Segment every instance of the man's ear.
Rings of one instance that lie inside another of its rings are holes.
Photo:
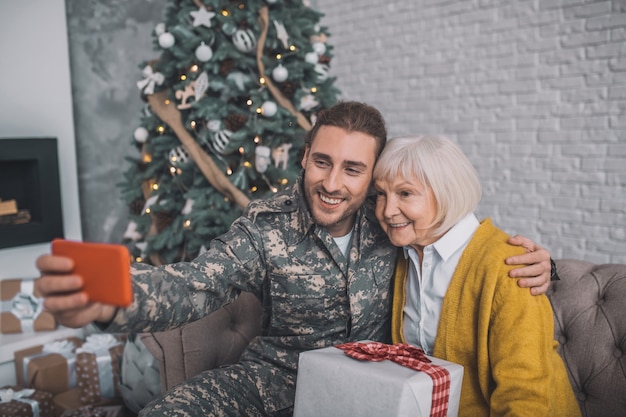
[[[304,170],[306,166],[306,162],[308,158],[310,148],[311,147],[307,144],[306,143],[304,153],[301,162],[301,166]]]

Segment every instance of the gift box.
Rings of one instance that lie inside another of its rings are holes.
[[[0,281],[0,301],[1,305],[0,320],[0,332],[5,334],[12,333],[24,333],[38,331],[56,330],[57,326],[57,322],[50,313],[43,311],[43,299],[33,296],[34,286],[34,279],[10,279]]]
[[[48,343],[34,346],[14,352],[15,373],[18,385],[50,392],[54,395],[76,387],[76,348],[82,345],[82,339],[75,337],[58,340]]]
[[[98,406],[87,405],[77,409],[65,411],[60,417],[122,417],[124,414],[124,410],[123,406],[119,405],[115,406],[106,406],[102,407]]]
[[[121,366],[124,348],[124,339],[110,334],[94,334],[87,337],[82,346],[76,350],[76,358],[77,386],[81,393],[80,398],[83,404],[95,404],[104,399],[121,398],[119,390]]]
[[[4,417],[54,417],[53,397],[51,393],[39,390],[31,389],[27,389],[17,386],[6,386],[0,389],[0,415]]]
[[[56,416],[63,416],[99,417],[105,412],[104,416],[111,417],[122,415],[124,409],[122,400],[121,398],[101,399],[92,404],[84,404],[81,399],[82,393],[79,387],[53,396],[54,411]]]
[[[351,415],[363,417],[374,416],[398,416],[427,417],[431,415],[431,404],[435,406],[433,415],[457,416],[458,412],[463,372],[463,366],[425,355],[420,359],[409,359],[413,361],[432,361],[427,365],[430,370],[418,371],[390,360],[377,358],[361,360],[348,356],[345,351],[336,347],[322,349],[304,352],[300,354],[295,398],[294,417],[333,416],[342,417]],[[443,394],[441,376],[447,372],[449,379],[449,391],[447,401],[447,412],[441,412]],[[431,373],[436,372],[437,380]],[[392,345],[377,344],[388,347]]]

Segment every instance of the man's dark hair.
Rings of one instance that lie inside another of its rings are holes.
[[[375,138],[377,146],[377,150],[376,159],[380,155],[387,139],[387,133],[384,119],[381,113],[375,108],[364,103],[353,101],[342,101],[329,108],[323,110],[318,113],[316,122],[311,130],[307,133],[306,140],[306,144],[310,146],[321,126],[333,126],[345,129],[350,132],[362,132]]]

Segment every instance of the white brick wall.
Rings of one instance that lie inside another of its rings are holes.
[[[330,67],[344,98],[361,100],[377,106],[386,118],[391,136],[418,132],[446,134],[458,140],[479,171],[484,187],[484,195],[478,214],[482,217],[489,216],[508,233],[526,235],[549,249],[554,258],[578,258],[596,262],[626,262],[626,1],[552,0],[359,0],[313,0],[313,6],[326,14],[321,23],[329,28],[334,57]]]

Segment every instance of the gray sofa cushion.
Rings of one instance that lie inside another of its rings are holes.
[[[557,260],[557,268],[561,281],[552,283],[548,292],[553,308],[555,319],[555,337],[560,343],[559,352],[563,358],[576,396],[578,400],[583,416],[622,417],[626,415],[626,266],[615,264],[598,265],[578,260]]]

